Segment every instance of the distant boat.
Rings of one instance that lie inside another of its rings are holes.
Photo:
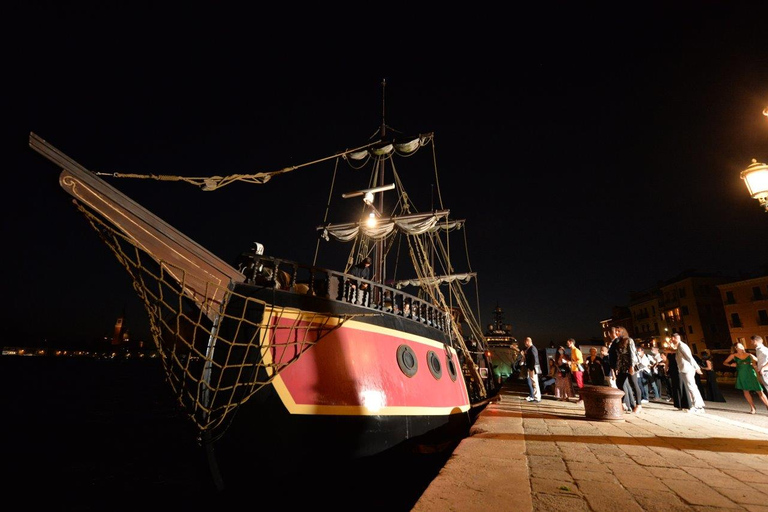
[[[491,361],[494,379],[498,382],[503,382],[511,376],[516,374],[518,367],[517,360],[520,353],[520,349],[517,339],[512,335],[511,324],[504,324],[504,312],[498,304],[493,313],[493,323],[489,325],[485,333],[485,341],[491,356]]]
[[[447,208],[420,210],[405,190],[393,162],[433,143],[433,133],[414,136],[390,135],[384,121],[372,140],[305,165],[334,160],[340,169],[334,183],[343,181],[342,167],[371,172],[367,189],[343,191],[343,198],[360,198],[361,217],[343,223],[317,222],[318,238],[351,245],[349,262],[368,255],[373,258],[374,278],[356,279],[347,268],[336,270],[265,255],[259,243],[235,266],[215,255],[101,179],[99,175],[122,177],[116,173],[92,173],[32,132],[29,145],[61,168],[60,185],[75,198],[75,204],[127,270],[149,316],[151,332],[173,392],[199,430],[218,487],[230,480],[288,471],[322,470],[322,460],[364,457],[399,448],[435,450],[449,446],[466,436],[473,422],[497,389],[486,371],[485,339],[461,286],[476,277],[472,271],[458,272],[449,259],[449,233],[462,228],[465,221],[451,219]],[[209,192],[235,181],[264,185],[273,177],[303,166],[295,166],[271,173],[202,178],[150,176],[155,179],[187,181]],[[281,223],[280,211],[264,212],[264,222]],[[383,194],[393,190],[392,204],[386,209]],[[368,285],[368,294],[360,293],[361,283]],[[394,270],[406,274],[404,279],[393,275]]]

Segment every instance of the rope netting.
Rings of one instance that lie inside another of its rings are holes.
[[[204,288],[187,286],[187,272],[164,261],[151,258],[128,238],[75,201],[76,205],[130,275],[134,289],[148,313],[152,338],[161,358],[166,377],[180,405],[201,431],[214,431],[239,406],[272,381],[284,369],[298,360],[306,350],[355,315],[330,315],[303,311],[295,308],[277,307],[262,300],[235,292],[229,284],[226,288],[208,282]]]

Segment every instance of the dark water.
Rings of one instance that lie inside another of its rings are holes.
[[[203,449],[196,443],[196,429],[176,406],[158,361],[114,361],[16,356],[0,358],[2,421],[2,447],[0,454],[3,466],[4,510],[110,511],[185,510],[238,510],[244,506],[255,509],[279,506],[294,508],[328,506],[335,510],[409,511],[449,457],[451,450],[437,454],[396,454],[342,464],[331,461],[312,468],[297,460],[295,474],[278,482],[257,479],[240,488],[217,490],[211,478]]]

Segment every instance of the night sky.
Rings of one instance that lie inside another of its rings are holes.
[[[92,171],[208,176],[272,171],[318,159],[366,141],[381,125],[383,78],[388,126],[405,133],[434,132],[442,196],[453,217],[467,219],[471,269],[477,272],[481,322],[488,325],[498,303],[517,337],[532,336],[539,346],[601,335],[599,321],[610,317],[613,306],[628,304],[630,292],[644,290],[689,269],[736,277],[760,271],[768,261],[768,216],[750,196],[738,174],[754,159],[768,162],[768,120],[761,112],[768,104],[768,6],[761,2],[643,2],[643,11],[574,10],[573,3],[550,3],[538,10],[513,7],[497,12],[382,11],[370,14],[326,11],[253,14],[212,4],[175,9],[139,2],[110,7],[98,4],[11,2],[2,36],[4,99],[2,235],[5,261],[4,345],[96,338],[110,334],[116,318],[126,311],[126,322],[141,338],[144,315],[124,271],[58,185],[58,168],[27,146],[31,130]],[[254,240],[264,244],[269,254],[310,264],[314,255],[317,225],[322,224],[331,164],[276,177],[267,185],[232,184],[217,192],[204,192],[188,184],[127,180],[107,181],[221,257],[231,261]]]

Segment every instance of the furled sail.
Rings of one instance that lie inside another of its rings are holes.
[[[375,226],[368,226],[364,221],[340,224],[329,224],[315,228],[321,232],[322,237],[327,240],[332,237],[336,240],[343,242],[351,241],[361,233],[375,240],[386,238],[391,233],[396,230],[409,235],[419,235],[440,230],[451,230],[460,228],[463,224],[464,220],[448,220],[449,209],[433,212],[414,214],[388,218],[378,218]]]
[[[476,277],[476,273],[472,272],[473,273],[467,273],[439,276],[435,276],[396,281],[394,285],[397,289],[401,289],[406,286],[428,286],[433,287],[437,285],[450,283],[454,282],[458,282],[462,284],[467,284],[474,277]]]
[[[352,160],[359,161],[366,159],[371,155],[377,157],[390,155],[393,151],[401,155],[406,156],[412,154],[421,147],[429,143],[432,138],[432,133],[419,135],[415,137],[407,137],[403,140],[392,142],[379,142],[372,144],[368,147],[362,149],[351,151],[344,155]]]

